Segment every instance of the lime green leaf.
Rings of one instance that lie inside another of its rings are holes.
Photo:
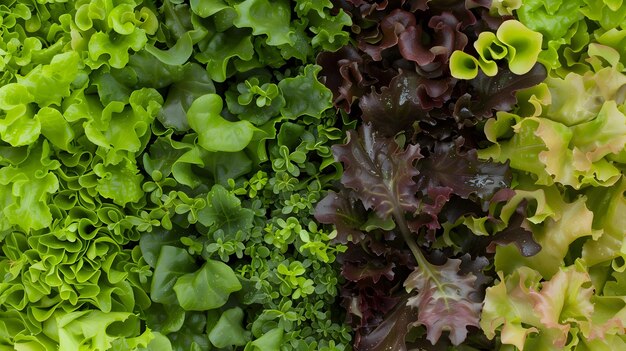
[[[198,213],[198,221],[206,226],[215,226],[216,229],[222,229],[226,235],[234,235],[239,231],[246,231],[253,227],[254,212],[250,209],[241,207],[241,201],[233,194],[220,185],[214,185],[207,197],[207,206]]]
[[[286,104],[281,110],[283,116],[290,119],[302,116],[310,116],[319,118],[324,111],[332,106],[332,92],[317,80],[317,75],[322,67],[315,65],[307,65],[304,69],[304,73],[294,77],[281,80],[278,85],[283,94]]]
[[[198,61],[207,64],[207,70],[212,80],[219,82],[223,82],[236,72],[232,64],[238,60],[248,61],[252,59],[255,53],[255,49],[252,42],[252,37],[247,29],[230,28],[224,32],[220,32],[216,33],[205,41],[198,44],[200,48],[200,52],[194,56]]]
[[[61,99],[70,95],[70,85],[78,75],[80,64],[78,52],[71,51],[54,56],[49,65],[40,65],[36,67],[23,77],[18,77],[18,83],[24,85],[32,96],[35,102],[42,107],[52,105],[60,106]]]
[[[145,50],[156,57],[162,62],[168,65],[182,65],[189,59],[193,51],[193,41],[190,32],[179,38],[175,45],[167,50],[161,50],[150,44],[145,45]]]
[[[242,287],[237,277],[232,269],[228,266],[220,261],[208,260],[198,271],[184,275],[177,280],[173,288],[179,303],[184,310],[191,311],[201,311],[213,309],[223,306],[227,301],[230,293],[240,290]]]
[[[35,119],[36,117],[41,125],[41,133],[55,146],[63,150],[69,151],[70,143],[74,138],[74,132],[62,115],[58,110],[48,107],[44,107],[36,114]]]
[[[507,47],[508,51],[506,57],[508,61],[511,72],[520,75],[528,73],[537,61],[538,56],[541,51],[542,41],[542,34],[529,29],[523,24],[515,20],[507,20],[498,29],[496,34],[498,39]]]
[[[250,338],[250,332],[245,330],[242,326],[244,315],[244,311],[238,307],[234,307],[223,312],[215,326],[211,330],[209,333],[209,339],[214,346],[221,348],[236,346],[244,346]]]
[[[239,16],[234,21],[235,26],[241,28],[245,27],[252,28],[253,35],[267,35],[267,42],[269,45],[276,46],[284,44],[293,44],[290,34],[292,31],[290,27],[291,9],[288,0],[279,0],[271,2],[268,0],[247,0],[234,6]]]
[[[190,3],[192,11],[199,16],[203,18],[206,18],[215,14],[222,10],[231,7],[223,1],[225,0],[191,0]]]
[[[94,166],[94,173],[99,177],[98,182],[97,190],[103,197],[111,199],[117,204],[123,206],[130,202],[137,202],[145,195],[141,188],[141,184],[143,177],[139,172],[135,163],[126,158],[124,161],[116,165],[110,165],[98,164]]]
[[[184,275],[193,272],[196,268],[195,261],[192,256],[188,254],[186,250],[171,246],[164,245],[161,249],[152,280],[151,289],[151,299],[155,302],[166,304],[176,304],[178,300],[176,298],[176,293],[172,290],[179,278]]]
[[[478,72],[479,63],[477,59],[470,55],[460,50],[455,50],[452,54],[450,58],[450,68],[451,74],[454,78],[461,79],[469,80],[474,78],[477,76]]]
[[[497,270],[510,274],[520,267],[525,266],[537,270],[545,279],[550,279],[564,263],[564,259],[568,252],[570,244],[576,240],[584,237],[597,238],[602,232],[592,229],[593,213],[586,206],[586,198],[582,197],[571,203],[562,203],[561,208],[557,209],[558,213],[556,219],[549,218],[541,224],[532,227],[533,235],[537,242],[541,245],[542,249],[539,253],[531,257],[522,257],[518,250],[511,245],[496,248],[495,265]]]
[[[198,133],[198,144],[205,149],[209,151],[219,151],[234,152],[243,150],[249,144],[252,139],[255,128],[250,122],[246,121],[231,122],[225,119],[220,115],[223,108],[223,102],[221,96],[214,94],[206,94],[196,99],[192,104],[187,112],[187,116],[190,127]]]

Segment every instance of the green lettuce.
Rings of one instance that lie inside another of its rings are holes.
[[[550,185],[556,182],[578,188],[588,185],[607,186],[615,184],[621,176],[621,171],[615,162],[619,163],[621,155],[626,144],[626,115],[621,111],[623,102],[619,100],[619,92],[626,82],[626,76],[610,67],[606,67],[595,73],[589,72],[582,76],[572,72],[564,78],[549,78],[544,85],[523,93],[529,97],[526,107],[521,106],[528,116],[520,116],[509,113],[499,113],[496,119],[487,121],[485,128],[486,137],[496,144],[481,151],[481,157],[492,158],[502,162],[510,159],[511,167],[532,173],[540,185]],[[512,138],[504,137],[512,132]],[[570,97],[575,93],[576,99]],[[526,151],[520,153],[520,148]]]

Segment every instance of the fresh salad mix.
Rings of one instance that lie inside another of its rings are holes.
[[[308,351],[513,350],[626,350],[626,2],[614,0],[8,0],[0,4],[0,350]]]

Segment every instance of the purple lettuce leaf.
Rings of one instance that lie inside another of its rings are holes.
[[[410,145],[404,150],[392,139],[385,138],[373,129],[371,125],[367,124],[362,126],[357,134],[355,131],[349,131],[346,145],[333,145],[333,152],[337,161],[343,163],[345,168],[341,180],[344,186],[355,190],[356,195],[362,202],[366,209],[372,209],[383,219],[387,219],[394,213],[415,212],[419,207],[419,201],[416,195],[418,188],[413,178],[419,174],[413,163],[422,157],[418,145]]]
[[[522,201],[514,213],[509,220],[507,227],[503,230],[491,237],[491,242],[487,245],[486,250],[487,253],[494,254],[497,246],[505,246],[513,243],[517,248],[522,256],[527,257],[536,255],[543,247],[535,241],[531,231],[523,227],[524,220],[526,219],[526,211],[527,205],[526,201]]]
[[[406,306],[406,296],[389,315],[385,317],[384,321],[375,329],[367,335],[358,338],[355,342],[355,351],[383,351],[387,350],[402,351],[406,351],[407,349],[405,338],[410,328],[410,324],[415,320],[415,310]]]
[[[353,249],[348,251],[342,258],[342,274],[347,280],[355,282],[366,280],[370,281],[375,284],[383,277],[389,281],[393,281],[395,277],[394,269],[396,265],[393,261],[389,260],[384,255],[376,256],[369,254],[360,246],[355,246]]]
[[[334,241],[344,244],[351,241],[356,243],[363,239],[365,235],[359,228],[367,219],[367,214],[362,204],[349,189],[343,189],[338,193],[330,191],[325,198],[317,203],[314,216],[318,222],[326,224],[333,224],[337,230],[337,236]]]
[[[452,189],[452,193],[466,199],[475,194],[484,201],[488,201],[497,190],[510,186],[511,174],[508,165],[498,163],[479,160],[475,148],[463,153],[460,149],[463,141],[458,138],[456,142],[442,142],[435,144],[433,152],[427,157],[420,161],[417,167],[420,173],[417,184],[421,192],[425,192],[434,187],[447,187]]]
[[[477,118],[488,117],[492,117],[494,110],[505,111],[510,111],[517,102],[515,95],[516,91],[536,85],[542,82],[547,76],[547,72],[544,66],[537,62],[529,72],[522,75],[517,75],[513,73],[506,67],[500,67],[496,76],[492,77],[488,77],[481,71],[476,78],[469,81],[467,92],[459,98],[454,107],[454,116],[459,124],[475,123],[472,121]]]
[[[366,92],[366,86],[371,85],[361,72],[363,60],[356,48],[348,45],[341,48],[335,52],[323,52],[318,55],[316,61],[322,68],[319,74],[324,84],[333,94],[333,104],[349,113],[351,110],[352,103]]]
[[[408,130],[416,123],[434,124],[435,122],[429,115],[428,111],[436,107],[441,107],[450,97],[454,84],[454,78],[437,80],[428,79],[420,76],[414,72],[400,70],[399,74],[391,80],[389,87],[382,87],[380,93],[373,91],[360,98],[359,105],[362,112],[362,118],[365,123],[371,123],[376,130],[386,136],[393,136],[402,131]]]
[[[478,327],[481,308],[481,302],[471,298],[476,291],[475,286],[476,277],[471,273],[464,275],[459,275],[461,260],[449,258],[443,266],[425,265],[420,265],[409,276],[404,284],[408,291],[417,290],[417,294],[408,299],[407,306],[416,307],[418,311],[417,319],[414,325],[424,325],[427,330],[427,338],[433,345],[438,341],[444,331],[448,331],[450,339],[453,345],[458,345],[464,341],[467,336],[467,327],[473,326]]]

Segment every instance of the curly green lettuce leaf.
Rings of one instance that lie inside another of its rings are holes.
[[[543,63],[548,69],[560,67],[558,52],[562,46],[570,43],[581,21],[584,17],[581,9],[585,4],[583,0],[566,1],[560,0],[548,2],[541,0],[529,0],[523,2],[516,12],[520,22],[533,31],[541,33],[544,38],[542,46],[543,50],[539,56],[539,62]]]
[[[626,253],[623,248],[625,237],[624,228],[626,228],[626,217],[622,215],[626,209],[626,180],[623,175],[621,180],[612,187],[595,188],[587,191],[587,206],[594,211],[593,227],[602,230],[602,235],[598,238],[585,242],[582,251],[582,258],[587,265],[592,266],[623,257]],[[613,267],[619,269],[622,267]]]
[[[491,157],[502,162],[510,158],[511,167],[529,172],[536,176],[538,184],[549,185],[555,182],[579,188],[587,185],[602,186],[609,186],[615,183],[621,176],[620,166],[612,161],[619,161],[626,143],[626,117],[618,104],[620,90],[626,83],[625,76],[611,68],[605,68],[595,73],[589,72],[584,75],[571,73],[564,78],[551,78],[543,85],[523,94],[529,97],[530,104],[526,104],[523,111],[531,116],[524,117],[502,112],[498,114],[496,119],[487,121],[485,128],[486,137],[496,144],[482,151],[481,157]],[[506,140],[512,131],[514,132],[512,138]],[[577,98],[571,99],[573,93]]]
[[[150,53],[162,62],[168,65],[182,65],[188,61],[193,52],[193,39],[191,33],[187,31],[186,35],[179,38],[175,45],[167,50],[162,50],[157,48],[153,45],[149,44],[145,45],[145,51]]]
[[[623,24],[626,17],[626,5],[621,1],[610,0],[604,1],[598,1],[584,0],[585,6],[580,9],[581,13],[585,15],[588,19],[595,21],[605,30],[611,30]]]
[[[226,1],[222,0],[191,0],[190,3],[191,9],[194,13],[203,18],[209,17],[221,11],[230,7]]]
[[[564,265],[564,259],[568,253],[571,244],[577,239],[586,237],[597,238],[602,232],[592,228],[594,214],[586,207],[586,197],[581,197],[570,203],[562,202],[559,208],[555,208],[558,214],[556,218],[548,218],[543,223],[531,226],[534,238],[541,245],[542,249],[539,253],[531,257],[523,257],[516,248],[510,245],[496,248],[495,266],[498,271],[503,271],[507,274],[511,274],[517,269],[524,266],[538,271],[544,278],[549,279]]]
[[[123,161],[115,165],[107,165],[100,163],[93,167],[94,172],[98,177],[97,191],[105,198],[111,199],[118,205],[124,206],[128,203],[138,202],[144,196],[144,192],[141,187],[141,183],[144,178],[140,173],[135,162],[125,158]]]
[[[496,13],[501,16],[512,15],[514,11],[520,8],[522,4],[522,0],[493,0],[490,9],[490,14],[495,15]]]
[[[33,145],[29,151],[27,159],[17,164],[5,164],[0,170],[0,203],[4,204],[0,221],[0,228],[6,228],[10,225],[17,225],[25,231],[47,228],[52,223],[52,214],[49,204],[49,196],[59,190],[59,180],[53,171],[59,168],[60,164],[57,160],[51,159],[52,151],[48,142],[44,142]],[[6,154],[0,156],[1,163],[6,163]]]
[[[230,28],[224,32],[218,32],[206,38],[198,44],[200,50],[194,57],[199,61],[207,65],[207,70],[212,80],[216,82],[223,82],[237,71],[234,66],[234,62],[238,62],[238,60],[249,61],[254,57],[255,52],[252,37],[247,29]]]
[[[115,158],[117,153],[142,151],[145,146],[146,138],[150,136],[150,125],[154,120],[163,102],[161,95],[155,89],[144,88],[131,92],[128,105],[118,101],[111,102],[101,110],[101,106],[88,99],[77,100],[78,104],[74,106],[77,110],[88,110],[88,114],[76,115],[76,117],[88,119],[84,124],[85,134],[90,141],[111,153],[110,157]]]
[[[89,59],[86,63],[95,69],[105,63],[109,64],[112,68],[122,68],[128,63],[130,55],[129,51],[137,52],[144,47],[148,40],[144,30],[136,28],[133,32],[127,35],[113,34],[109,34],[102,32],[97,32],[90,37],[88,45]]]
[[[41,126],[41,134],[45,136],[52,144],[62,150],[70,151],[71,143],[75,136],[75,132],[64,118],[62,114],[57,110],[49,107],[44,107],[38,111],[38,113],[34,116],[38,119]]]
[[[572,266],[562,268],[549,280],[541,282],[541,274],[527,267],[521,267],[510,275],[499,274],[501,282],[487,289],[480,325],[487,337],[491,339],[495,337],[496,331],[500,331],[500,339],[503,344],[513,345],[520,350],[562,350],[566,348],[588,350],[594,349],[603,350],[610,350],[612,345],[620,345],[621,330],[623,303],[600,296],[593,285],[587,268],[579,260]]]
[[[117,342],[122,338],[126,338],[125,342],[129,347],[134,348],[141,346],[146,347],[152,338],[152,334],[149,330],[134,338],[131,336],[139,334],[140,326],[139,320],[135,315],[125,312],[115,312],[105,313],[98,311],[79,311],[81,312],[63,313],[59,313],[45,324],[45,328],[50,334],[52,338],[59,342],[59,349],[77,349],[84,348],[98,350],[108,350]]]
[[[40,65],[36,67],[23,77],[17,77],[18,84],[24,85],[33,97],[34,102],[43,107],[51,105],[61,106],[61,99],[70,95],[71,84],[77,77],[81,66],[78,52],[71,51],[53,56],[49,65]]]

